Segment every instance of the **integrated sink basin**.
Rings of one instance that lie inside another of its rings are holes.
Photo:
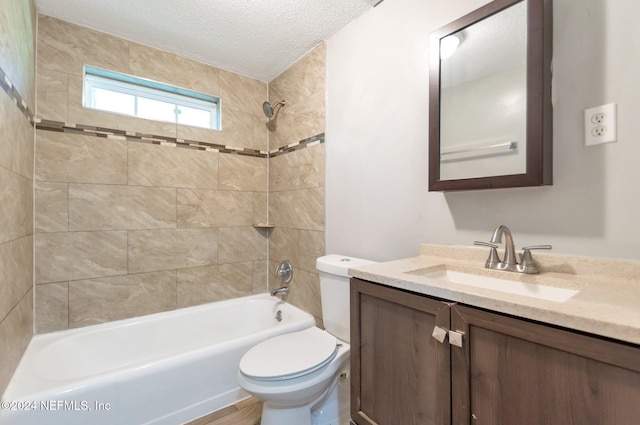
[[[470,272],[464,269],[446,265],[440,265],[407,272],[410,274],[422,276],[439,281],[485,289],[561,303],[566,301],[579,292],[578,290],[540,284],[510,279],[508,277],[514,273],[501,271],[485,270],[480,270],[477,272]],[[517,275],[524,279],[528,279],[532,280],[536,277]],[[490,274],[500,273],[501,277],[495,277]]]

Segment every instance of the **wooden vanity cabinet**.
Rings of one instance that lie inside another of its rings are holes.
[[[632,425],[640,424],[640,347],[465,306],[454,304],[356,279],[351,280],[351,355],[352,389],[351,400],[352,422],[358,425]],[[436,325],[462,334],[462,347],[436,341],[431,335]]]
[[[451,328],[464,333],[462,349],[451,345],[452,367],[452,423],[458,425],[566,425],[621,425],[640,424],[640,348],[626,344],[459,305],[453,305],[451,309]]]
[[[448,424],[450,416],[450,357],[447,345],[438,342],[431,336],[435,325],[448,330],[450,318],[450,310],[448,304],[425,297],[352,278],[351,286],[351,420],[358,425],[415,425]]]

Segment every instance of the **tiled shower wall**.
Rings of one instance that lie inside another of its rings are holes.
[[[276,226],[270,235],[269,252],[271,277],[270,287],[279,287],[280,279],[273,272],[278,262],[288,258],[294,266],[294,276],[290,286],[288,301],[311,313],[320,321],[321,317],[320,291],[318,275],[315,265],[316,258],[325,254],[324,240],[325,218],[324,190],[325,186],[325,148],[324,139],[325,117],[325,66],[326,48],[324,43],[318,46],[283,73],[269,83],[269,98],[272,103],[285,99],[287,105],[280,110],[275,122],[275,128],[271,131],[269,141],[271,153],[279,149],[278,153],[273,153],[269,163],[269,207],[270,221]],[[304,145],[295,145],[301,140],[310,141]]]
[[[77,327],[265,291],[267,287],[267,231],[254,228],[252,224],[267,222],[267,150],[268,132],[261,105],[266,98],[268,84],[45,16],[39,16],[37,52],[38,117],[35,162],[35,234],[36,332]],[[127,73],[219,96],[222,104],[222,131],[207,130],[84,109],[82,105],[82,67],[86,64]]]
[[[261,105],[267,97],[267,84],[45,16],[38,17],[38,116],[35,165],[36,331],[43,332],[86,325],[265,291],[269,269],[273,288],[279,285],[273,270],[280,259],[291,259],[296,270],[289,301],[321,318],[320,300],[315,258],[324,254],[324,44],[320,45],[269,84],[268,97],[273,103],[284,98],[287,102],[268,132]],[[82,107],[82,66],[87,64],[119,71],[221,96],[223,131],[205,130],[89,110]],[[256,229],[251,225],[268,221],[277,226],[272,230]],[[270,262],[267,266],[267,237],[270,241]]]
[[[22,0],[0,0],[0,395],[4,391],[18,363],[32,336],[33,322],[33,294],[32,289],[33,271],[33,247],[32,202],[34,131],[30,121],[35,109],[35,28],[36,16],[33,2]]]

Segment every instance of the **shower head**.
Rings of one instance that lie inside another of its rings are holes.
[[[272,118],[274,115],[274,111],[276,116],[279,111],[281,107],[285,106],[285,100],[283,100],[278,102],[273,105],[271,105],[268,101],[263,103],[263,111],[267,118]]]

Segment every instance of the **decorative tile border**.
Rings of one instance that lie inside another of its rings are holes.
[[[290,144],[269,152],[269,157],[271,158],[285,154],[291,152],[316,145],[317,144],[325,142],[325,134],[323,133],[318,134],[318,135],[296,142]]]
[[[255,157],[267,158],[267,152],[254,149],[227,147],[229,146],[212,143],[151,134],[93,126],[40,119],[35,120],[36,129],[42,130],[85,135],[110,139],[122,140],[159,145],[170,146],[206,151],[234,154]]]
[[[324,143],[324,133],[296,142],[270,152],[246,148],[240,148],[206,142],[136,132],[85,125],[68,123],[41,119],[35,119],[35,125],[37,129],[41,130],[61,132],[113,139],[184,148],[262,158],[273,157],[314,145],[320,143]]]
[[[26,118],[33,122],[34,118],[34,113],[30,109],[22,97],[13,84],[7,76],[3,69],[0,66],[0,86],[9,96],[16,104],[16,105],[20,110]]]
[[[213,143],[163,136],[80,124],[68,123],[37,118],[35,116],[4,71],[0,67],[0,86],[15,102],[17,106],[36,128],[40,130],[52,131],[76,134],[112,139],[121,140],[199,150],[262,158],[271,158],[321,143],[326,142],[324,133],[299,141],[269,152],[255,149],[240,148]]]

